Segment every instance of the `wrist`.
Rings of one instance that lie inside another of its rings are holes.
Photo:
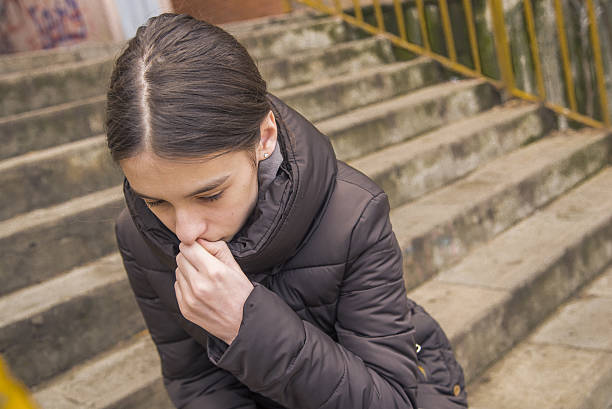
[[[230,334],[229,334],[221,339],[228,345],[232,345],[231,344],[235,339],[238,335],[239,332],[242,325],[244,314],[244,308],[247,299],[248,299],[254,288],[253,284],[249,281],[243,293],[242,301],[240,304],[240,309],[238,307],[239,315],[235,321],[235,324]]]

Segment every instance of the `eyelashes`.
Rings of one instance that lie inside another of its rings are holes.
[[[206,202],[212,202],[218,200],[222,197],[223,193],[223,192],[218,193],[212,196],[200,197],[196,197],[198,200]],[[155,207],[163,204],[166,202],[162,200],[150,201],[145,200],[146,205],[151,208],[151,207]]]
[[[223,193],[224,192],[221,192],[212,196],[206,197],[197,197],[197,199],[207,201],[205,202],[210,202],[215,201],[220,199]]]

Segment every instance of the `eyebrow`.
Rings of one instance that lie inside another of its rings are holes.
[[[186,198],[189,197],[208,192],[218,187],[224,183],[231,175],[224,175],[211,180],[208,183],[185,196]],[[133,189],[132,189],[135,194],[144,199],[155,200],[162,200],[160,199],[154,198],[144,194],[140,193]]]

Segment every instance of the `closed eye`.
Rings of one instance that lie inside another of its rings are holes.
[[[218,200],[222,197],[223,192],[220,192],[212,196],[206,196],[196,197],[196,199],[207,202],[210,202]],[[155,207],[165,203],[163,200],[155,200],[153,201],[149,200],[145,200],[145,204],[146,203],[148,207]]]
[[[197,197],[197,199],[209,202],[215,201],[221,198],[223,192],[220,192],[212,196],[208,196],[204,197],[205,196],[199,197]]]
[[[145,204],[146,203],[148,207],[153,207],[161,205],[163,202],[162,200],[150,201],[145,200]]]

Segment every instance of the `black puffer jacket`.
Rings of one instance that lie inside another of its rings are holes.
[[[390,224],[388,199],[384,192],[365,175],[336,159],[328,138],[320,133],[306,120],[275,97],[270,96],[278,127],[278,141],[284,160],[274,180],[239,233],[228,244],[239,265],[255,286],[245,303],[243,318],[238,335],[229,347],[181,315],[174,291],[177,239],[132,191],[126,180],[124,190],[128,211],[124,211],[116,222],[117,239],[131,285],[161,358],[163,378],[170,397],[178,408],[289,408],[393,409],[417,407],[417,384],[430,383],[427,387],[419,387],[419,407],[442,407],[423,398],[436,395],[435,388],[460,403],[465,399],[461,369],[456,365],[444,334],[430,317],[406,297],[402,273],[401,251]],[[415,344],[421,341],[422,347],[418,360]]]

